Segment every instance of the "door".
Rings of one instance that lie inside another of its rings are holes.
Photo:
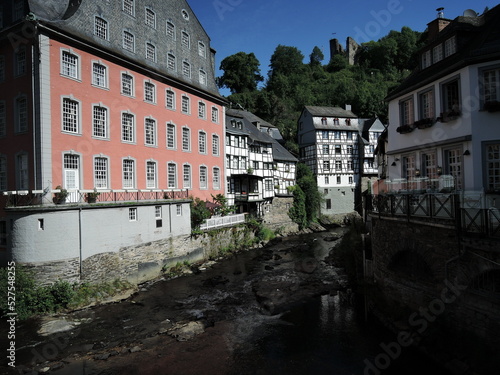
[[[457,148],[446,150],[447,173],[452,176],[453,176],[455,185],[455,190],[462,190],[463,183],[462,178],[463,180],[462,161],[462,148],[461,147]]]
[[[80,189],[79,176],[80,173],[79,168],[79,155],[67,154],[64,157],[64,188],[68,190],[67,201],[74,203],[80,201],[80,195],[78,190]]]

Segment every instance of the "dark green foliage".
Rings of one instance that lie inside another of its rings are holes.
[[[299,225],[299,229],[302,229],[308,226],[307,220],[307,216],[305,203],[306,199],[304,193],[298,184],[289,188],[292,191],[294,199],[293,206],[289,210],[289,216],[293,221]]]
[[[305,164],[299,163],[297,166],[297,184],[302,190],[305,197],[306,223],[308,225],[316,220],[318,216],[321,200],[322,199],[318,188],[316,179],[312,172]]]
[[[206,202],[199,198],[195,198],[191,197],[191,204],[190,202],[191,209],[191,229],[198,229],[201,223],[206,219],[210,218],[211,214],[210,210],[206,206]]]
[[[220,69],[224,71],[223,75],[217,79],[217,83],[220,88],[225,87],[230,89],[232,93],[242,93],[255,91],[259,82],[263,81],[265,78],[260,75],[260,64],[254,53],[239,52],[227,57],[221,62]]]
[[[227,202],[227,198],[222,194],[217,194],[216,196],[212,195],[213,201],[218,205],[214,210],[214,214],[218,215],[225,216],[233,212],[234,212],[234,206],[230,206]]]

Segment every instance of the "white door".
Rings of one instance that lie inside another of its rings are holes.
[[[75,155],[68,154],[64,156],[64,188],[68,190],[68,194],[67,199],[68,202],[78,202],[80,199],[80,195],[78,191],[80,189],[79,178],[79,156]]]

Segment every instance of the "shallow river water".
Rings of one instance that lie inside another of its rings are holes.
[[[219,262],[202,273],[150,284],[126,301],[92,308],[69,314],[63,318],[81,322],[77,329],[58,336],[41,337],[36,333],[39,321],[25,322],[19,328],[18,356],[19,369],[50,369],[49,373],[64,375],[115,374],[161,374],[184,375],[192,374],[243,375],[286,375],[320,374],[339,375],[366,374],[445,375],[443,368],[412,348],[404,348],[399,352],[388,353],[382,349],[397,339],[395,335],[373,323],[366,323],[362,296],[334,292],[302,300],[275,314],[265,311],[256,299],[255,284],[264,284],[271,274],[274,282],[294,280],[297,264],[320,265],[335,243],[324,239],[342,229],[287,238],[269,247],[240,253],[233,257]],[[161,327],[180,321],[202,321],[206,331],[187,341],[179,342],[161,331]],[[307,272],[313,275],[322,272],[345,283],[345,275],[336,267],[327,267],[321,272],[319,267],[317,271]],[[298,278],[297,285],[304,283],[305,278]],[[323,280],[322,273],[317,278]]]

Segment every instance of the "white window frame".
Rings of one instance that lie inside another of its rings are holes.
[[[169,40],[174,41],[176,40],[176,27],[174,23],[169,20],[167,20],[166,25],[166,30],[167,39],[171,39]]]
[[[220,138],[217,134],[213,134],[212,137],[212,155],[215,156],[220,156]]]
[[[96,87],[103,88],[108,88],[109,86],[108,72],[108,68],[106,65],[99,61],[93,61],[92,64],[92,85]],[[96,68],[98,69],[102,69],[102,71],[97,73]]]
[[[190,101],[191,103],[190,97],[185,94],[183,94],[181,100],[181,112],[184,114],[190,114]]]
[[[207,166],[203,165],[200,165],[199,170],[199,180],[200,188],[201,190],[205,190],[208,189],[208,170]]]
[[[220,174],[220,168],[216,167],[213,167],[212,178],[212,183],[213,189],[218,190],[220,190],[221,186],[220,181],[221,181]]]
[[[176,109],[176,94],[174,90],[170,88],[167,88],[165,92],[165,105],[167,109],[174,110]]]
[[[122,159],[122,185],[124,189],[134,189],[136,185],[136,164],[135,159],[129,158],[125,158],[127,159]]]
[[[81,103],[73,97],[61,97],[61,132],[68,134],[81,134]],[[68,109],[67,103],[72,105],[71,111],[66,110]]]
[[[135,1],[133,0],[123,0],[122,3],[122,11],[129,15],[135,17]]]
[[[144,101],[148,103],[156,104],[156,86],[153,82],[149,81],[145,81],[144,84]]]
[[[146,42],[145,45],[145,59],[154,62],[158,61],[157,60],[157,51],[156,47],[153,43],[149,42]]]
[[[16,190],[29,190],[29,165],[28,154],[24,152],[16,154]]]
[[[480,90],[481,96],[481,102],[483,105],[487,102],[500,101],[500,65],[499,64],[492,66],[487,66],[479,69]]]
[[[183,49],[185,49],[189,50],[190,48],[190,35],[184,29],[181,33],[181,45]]]
[[[15,133],[24,133],[28,131],[28,101],[26,95],[23,94],[16,97],[14,101],[15,126]]]
[[[107,20],[100,16],[94,16],[94,35],[98,38],[105,40],[109,40],[109,24]]]
[[[402,126],[409,125],[413,125],[415,120],[414,117],[414,105],[413,96],[402,99],[399,103],[400,117],[400,125]]]
[[[99,139],[109,139],[109,112],[110,114],[109,108],[106,107],[101,104],[96,104],[92,105],[92,137]],[[99,113],[96,111],[100,111]]]
[[[93,165],[94,187],[97,189],[107,189],[109,186],[109,158],[105,156],[101,155],[94,156]]]
[[[157,174],[158,168],[158,163],[154,160],[147,160],[146,163],[146,188],[150,189],[154,189],[157,188],[158,184],[158,178]]]
[[[71,79],[80,80],[81,75],[80,68],[81,70],[80,62],[81,60],[79,55],[75,53],[71,50],[61,49],[61,69],[60,74]],[[70,61],[70,59],[74,61]]]
[[[176,133],[177,127],[174,123],[170,122],[169,121],[166,125],[166,147],[167,149],[176,150],[177,148],[177,135]]]
[[[121,112],[121,141],[125,143],[135,143],[136,136],[135,138],[136,130],[135,132],[136,117],[133,113],[127,112]],[[128,119],[131,119],[131,124],[129,123]]]
[[[198,133],[198,152],[201,154],[206,155],[207,153],[207,134],[205,131],[201,130]]]
[[[206,45],[202,41],[198,41],[198,53],[201,57],[205,58],[207,57],[206,50]]]
[[[173,189],[177,188],[177,163],[171,161],[167,163],[167,186],[169,189]]]
[[[151,117],[146,117],[144,120],[144,141],[146,146],[155,147],[157,146],[157,120]]]
[[[204,102],[200,101],[198,103],[198,117],[201,119],[206,119],[206,104]]]
[[[214,123],[219,123],[219,109],[216,107],[212,107],[211,112],[211,121]]]
[[[123,45],[122,43],[123,49],[124,49],[130,52],[135,53],[135,35],[131,32],[127,30],[123,30]]]
[[[418,93],[419,103],[419,118],[421,119],[434,118],[435,114],[435,99],[434,90],[435,89],[431,88]]]
[[[207,76],[206,72],[202,69],[200,69],[199,72],[199,81],[201,85],[206,86],[207,84]]]
[[[137,208],[133,207],[134,208],[129,208],[128,217],[130,222],[134,222],[138,221],[138,213]]]
[[[135,97],[135,79],[133,75],[128,72],[122,72],[121,75],[121,94],[127,96],[131,97]],[[130,78],[130,82],[125,82],[124,78],[128,79],[129,77]],[[123,88],[127,88],[127,92],[125,89]],[[128,91],[129,89],[130,93]]]
[[[182,151],[189,152],[191,151],[191,129],[186,126],[183,126],[182,129]],[[187,134],[187,138],[186,136]]]
[[[191,65],[188,61],[184,60],[182,63],[182,72],[183,76],[187,78],[191,78]]]
[[[177,69],[177,60],[176,56],[172,53],[168,53],[167,56],[167,69],[175,72]]]
[[[156,14],[151,8],[147,7],[145,7],[145,24],[150,27],[154,29],[156,29],[157,25],[156,24]]]
[[[192,187],[192,168],[190,164],[184,164],[183,167],[183,188],[188,189]]]

